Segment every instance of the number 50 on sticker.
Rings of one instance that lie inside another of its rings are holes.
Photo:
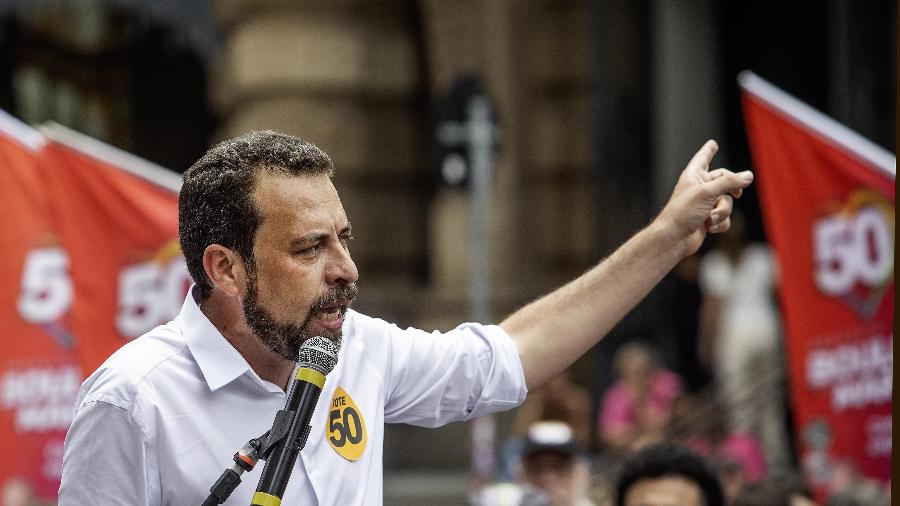
[[[364,452],[367,441],[367,433],[365,423],[360,411],[352,399],[343,388],[338,387],[335,392],[329,405],[328,421],[326,427],[326,436],[332,448],[340,455],[346,459],[352,461],[358,460]]]

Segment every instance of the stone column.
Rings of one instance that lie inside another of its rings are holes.
[[[410,7],[400,0],[331,2],[305,1],[220,0],[214,5],[224,36],[224,53],[211,87],[221,122],[218,137],[225,138],[255,129],[272,129],[292,134],[317,144],[332,156],[336,166],[335,182],[358,239],[350,246],[361,273],[360,285],[366,296],[361,298],[358,307],[411,324],[416,319],[415,291],[422,281],[425,262],[425,193],[422,172],[427,153],[421,103],[421,71]]]

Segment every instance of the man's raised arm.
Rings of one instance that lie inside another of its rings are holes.
[[[696,252],[707,234],[725,232],[729,228],[733,197],[739,197],[743,188],[751,184],[754,176],[749,172],[734,173],[726,169],[709,170],[709,165],[718,148],[714,141],[708,141],[694,156],[683,171],[667,204],[651,224],[636,234],[607,258],[578,278],[518,310],[500,324],[511,336],[517,345],[529,389],[536,388],[567,367],[610,331],[681,259]]]

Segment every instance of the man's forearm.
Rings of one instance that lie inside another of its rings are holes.
[[[535,388],[565,368],[607,334],[675,265],[681,259],[683,249],[665,224],[658,220],[635,235],[611,255],[586,273],[571,282],[515,312],[500,324],[512,337],[518,346],[528,388]]]
[[[709,171],[709,166],[719,146],[711,139],[695,154],[679,177],[669,201],[651,225],[634,236],[608,258],[579,278],[516,312],[501,324],[517,344],[528,388],[535,388],[566,367],[595,344],[644,297],[685,256],[697,251],[708,233],[720,233],[729,230],[733,198],[740,197],[742,190],[752,183],[753,175],[749,172],[734,173],[724,168]]]

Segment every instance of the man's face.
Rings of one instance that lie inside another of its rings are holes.
[[[623,359],[622,364],[622,379],[634,389],[640,392],[643,392],[649,389],[654,369],[652,359],[647,354],[642,351],[636,350],[629,350]]]
[[[573,456],[551,451],[543,451],[525,457],[523,461],[524,481],[528,484],[543,491],[548,497],[552,506],[569,506],[573,504],[576,497],[580,495],[577,464],[577,460]]]
[[[637,481],[628,490],[625,495],[624,506],[704,506],[702,491],[696,483],[680,476],[664,476],[657,478],[648,478]]]
[[[358,273],[349,253],[350,225],[335,188],[327,176],[297,176],[263,173],[257,177],[254,199],[262,220],[255,237],[253,262],[247,262],[247,288],[242,300],[245,318],[249,327],[272,351],[289,360],[296,360],[299,348],[307,338],[318,335],[339,342],[346,309],[356,296]]]

